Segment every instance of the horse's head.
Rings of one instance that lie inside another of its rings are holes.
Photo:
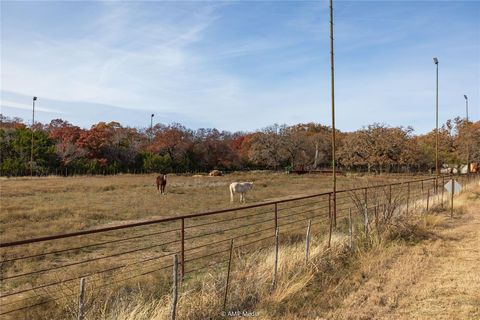
[[[249,188],[252,189],[254,188],[254,183],[252,182],[248,182]]]

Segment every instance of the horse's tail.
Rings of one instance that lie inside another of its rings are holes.
[[[233,204],[234,198],[234,186],[232,184],[229,186],[230,192],[230,202],[232,202]]]

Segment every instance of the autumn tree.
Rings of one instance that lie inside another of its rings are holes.
[[[339,155],[340,163],[348,168],[356,166],[365,166],[369,172],[373,169],[378,172],[390,171],[394,165],[405,165],[408,157],[403,153],[409,141],[413,128],[408,128],[398,127],[392,128],[382,124],[374,124],[350,134],[346,134],[343,145],[339,150]]]
[[[86,149],[80,147],[77,143],[84,130],[72,125],[68,122],[60,119],[53,119],[47,127],[47,131],[50,137],[55,143],[56,152],[63,167],[64,166],[72,166],[76,162],[85,157],[87,153]]]
[[[454,148],[456,151],[457,160],[458,164],[466,164],[468,159],[470,163],[473,162],[480,162],[479,155],[480,151],[480,122],[475,122],[467,121],[463,118],[455,118],[454,121],[456,135],[454,141]]]
[[[160,171],[207,171],[212,169],[231,170],[251,168],[276,170],[286,168],[305,170],[331,165],[331,128],[317,123],[303,123],[290,126],[276,124],[254,132],[231,132],[208,128],[191,130],[179,124],[158,124],[149,130],[124,127],[118,122],[100,122],[87,129],[81,128],[61,119],[56,119],[45,125],[37,122],[33,128],[35,169],[36,173],[46,173],[58,168],[80,173],[84,172],[97,173],[129,172],[133,170]],[[382,124],[374,124],[353,132],[336,132],[337,162],[341,168],[349,170],[365,169],[369,171],[383,172],[388,171],[405,172],[434,170],[436,130],[420,135],[414,135],[411,127],[392,127]],[[463,119],[458,118],[445,122],[439,131],[439,165],[457,166],[466,163],[467,153],[472,161],[480,162],[480,122],[467,122]],[[0,115],[0,166],[3,174],[29,174],[29,168],[32,128],[17,118],[10,118]]]
[[[258,166],[262,166],[271,169],[276,169],[287,164],[288,162],[288,157],[285,146],[285,141],[281,137],[280,132],[284,130],[285,126],[280,126],[276,124],[265,128],[261,132],[257,132],[252,138],[252,142],[250,150],[249,159],[251,162]]]
[[[181,167],[183,162],[184,162],[188,147],[191,146],[192,136],[192,131],[179,124],[174,124],[167,126],[159,125],[152,142],[147,149],[150,151],[162,155],[168,155],[177,169]]]
[[[449,119],[446,123],[439,128],[438,135],[438,153],[439,169],[444,165],[455,166],[459,163],[458,155],[455,149],[455,123]],[[417,154],[421,155],[421,159],[418,159],[417,166],[421,166],[423,165],[427,167],[431,170],[435,170],[436,140],[436,131],[433,130],[425,134],[417,136],[416,140],[418,144],[418,149]]]

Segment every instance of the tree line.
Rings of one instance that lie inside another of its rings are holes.
[[[10,118],[0,115],[0,133],[1,175],[29,175],[31,166],[35,175],[54,174],[99,174],[147,172],[206,172],[213,169],[228,171],[235,170],[267,169],[276,170],[315,170],[329,167],[331,163],[331,127],[316,123],[298,124],[290,126],[276,124],[254,132],[231,132],[204,128],[192,130],[177,123],[167,125],[157,124],[151,128],[138,128],[126,127],[117,122],[100,122],[87,129],[81,128],[61,119],[56,119],[47,124],[36,123],[33,127],[26,125],[20,118]],[[336,131],[338,165],[340,170],[378,172],[400,172],[431,171],[435,166],[435,131],[415,136],[412,127],[393,127],[383,124],[375,123],[353,132]],[[480,121],[467,123],[463,118],[448,120],[439,130],[439,165],[459,166],[466,163],[468,151],[471,162],[480,162]],[[30,163],[33,132],[33,162]]]

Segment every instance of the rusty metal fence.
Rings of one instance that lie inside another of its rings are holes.
[[[225,263],[229,260],[231,240],[235,240],[235,249],[247,251],[272,246],[277,227],[282,235],[293,235],[311,223],[312,234],[329,236],[332,232],[343,232],[348,229],[348,219],[350,213],[367,220],[366,231],[369,224],[377,224],[391,216],[405,214],[422,209],[427,211],[434,206],[448,205],[448,198],[443,186],[450,177],[440,177],[392,183],[338,191],[334,194],[330,192],[249,205],[234,208],[139,222],[23,240],[1,243],[1,266],[0,317],[25,318],[39,317],[51,307],[55,308],[60,301],[77,300],[80,278],[86,279],[86,291],[100,291],[106,288],[136,281],[149,275],[161,277],[162,271],[172,268],[172,255],[178,255],[180,279],[188,280],[191,275]],[[471,175],[458,177],[463,183],[475,177]]]

